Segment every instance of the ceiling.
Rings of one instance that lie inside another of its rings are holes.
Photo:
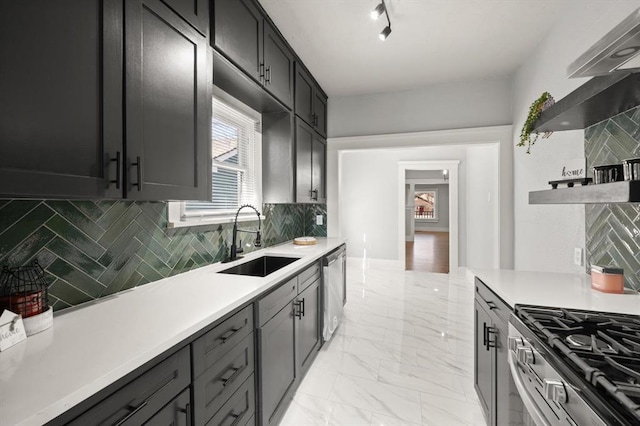
[[[386,24],[386,19],[372,20],[368,14],[381,0],[258,0],[329,96],[339,96],[396,91],[448,82],[504,76],[514,72],[541,40],[572,0],[385,0],[392,25],[392,33],[386,41],[379,41],[378,34]]]

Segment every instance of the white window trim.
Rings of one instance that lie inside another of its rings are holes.
[[[171,201],[167,203],[167,228],[177,228],[199,226],[206,226],[220,224],[233,223],[235,218],[236,211],[230,211],[202,214],[195,212],[185,213],[185,201]],[[256,133],[255,144],[255,163],[259,169],[255,176],[256,193],[258,198],[256,208],[260,211],[262,208],[262,133]],[[260,114],[243,104],[220,89],[214,86],[214,96],[235,107],[258,121],[262,121]],[[238,216],[237,221],[241,222],[256,221],[257,217],[254,211],[244,209]],[[223,167],[232,168],[234,167],[225,163]],[[260,219],[265,220],[265,218],[261,211]]]

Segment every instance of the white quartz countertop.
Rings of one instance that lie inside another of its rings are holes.
[[[80,307],[68,309],[54,316],[53,327],[26,340],[0,354],[0,425],[41,425],[51,420],[230,312],[251,300],[288,276],[294,274],[345,242],[338,238],[318,238],[318,245],[300,246],[286,243],[247,254],[244,259],[226,264],[217,263],[168,278],[102,299]],[[217,272],[240,263],[267,254],[301,258],[264,278],[223,274]]]
[[[501,298],[512,307],[516,304],[525,304],[619,313],[640,315],[640,295],[634,291],[628,291],[624,294],[609,294],[592,289],[589,274],[578,274],[500,270],[472,269],[472,273],[479,278]]]

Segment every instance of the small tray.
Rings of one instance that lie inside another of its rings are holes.
[[[583,178],[571,179],[561,180],[549,181],[549,183],[552,187],[552,189],[557,189],[558,185],[562,185],[566,184],[569,188],[573,187],[575,184],[579,184],[583,186],[590,184],[592,182],[592,178]]]

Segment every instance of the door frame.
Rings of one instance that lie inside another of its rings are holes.
[[[405,188],[406,182],[406,170],[449,170],[449,267],[450,271],[455,270],[459,267],[459,255],[458,244],[459,226],[458,222],[459,190],[459,160],[440,160],[436,161],[398,161],[398,201],[397,203],[399,216],[398,225],[398,246],[399,260],[404,265],[401,269],[406,270],[406,264],[405,259],[406,255],[405,232],[406,223],[405,220],[406,214],[405,210],[406,192]]]

